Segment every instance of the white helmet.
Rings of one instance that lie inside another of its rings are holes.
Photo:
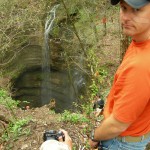
[[[57,141],[58,140],[48,140],[43,143],[42,144],[40,148],[40,150],[70,150],[68,146],[68,145],[65,144],[65,143]]]

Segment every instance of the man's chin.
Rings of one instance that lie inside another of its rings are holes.
[[[127,36],[131,36],[132,38],[133,34],[134,33],[129,32],[131,31],[123,30],[123,34]]]

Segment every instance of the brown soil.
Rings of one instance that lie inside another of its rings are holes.
[[[43,141],[43,134],[45,130],[58,130],[61,128],[67,130],[71,137],[73,141],[74,146],[76,150],[79,150],[79,147],[81,147],[85,146],[87,141],[88,141],[87,125],[85,124],[80,124],[76,125],[74,124],[61,122],[59,119],[60,118],[60,114],[56,114],[52,113],[53,112],[49,110],[48,106],[44,106],[39,108],[25,110],[17,109],[16,114],[17,118],[23,118],[32,117],[32,118],[28,124],[29,125],[24,126],[22,130],[29,129],[30,129],[29,135],[24,134],[20,136],[15,139],[14,139],[13,135],[11,138],[11,133],[8,133],[10,137],[10,139],[6,142],[1,142],[0,146],[0,150],[38,150]],[[10,115],[10,111],[7,111],[5,107],[3,109],[1,105],[1,111],[0,120],[1,120],[0,124],[0,128],[6,128],[7,125],[10,120],[9,120],[12,113]],[[146,149],[150,150],[150,146]],[[87,150],[90,148],[87,148],[83,150]],[[0,129],[1,133],[2,133],[2,130],[1,131]],[[86,132],[83,131],[87,130],[86,131]]]
[[[65,122],[63,122],[59,120],[60,116],[60,114],[56,114],[52,113],[53,112],[49,110],[48,106],[45,105],[45,106],[39,108],[24,110],[18,109],[16,113],[17,118],[23,118],[32,117],[32,118],[28,124],[21,129],[24,130],[29,129],[30,131],[29,135],[27,135],[25,134],[20,136],[15,139],[14,138],[11,134],[12,133],[8,133],[10,137],[10,139],[6,142],[2,142],[2,140],[1,139],[0,150],[38,150],[43,141],[43,134],[45,130],[58,130],[61,128],[67,130],[73,141],[74,145],[74,148],[75,146],[78,150],[80,145],[82,147],[86,145],[87,137],[87,135],[82,133],[84,128],[85,130],[87,125],[81,124],[77,125]],[[4,130],[7,126],[11,115],[9,111],[3,111],[1,116],[0,117],[1,122],[0,123],[1,127],[0,125],[1,130],[3,128]],[[1,133],[2,135],[2,130]]]

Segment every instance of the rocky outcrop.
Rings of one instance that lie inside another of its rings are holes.
[[[49,59],[48,61],[50,69],[50,77],[46,82],[50,85],[47,90],[51,93],[50,99],[45,99],[41,101],[41,90],[43,79],[43,73],[42,69],[43,59],[43,50],[45,49],[44,28],[44,23],[46,17],[41,20],[42,23],[37,25],[34,30],[35,32],[32,31],[31,36],[28,32],[28,37],[25,44],[24,42],[16,53],[13,49],[15,55],[14,59],[8,64],[3,68],[10,75],[12,94],[13,98],[17,99],[22,101],[22,105],[21,107],[28,105],[31,107],[38,107],[48,103],[54,98],[56,102],[56,110],[59,111],[64,109],[68,109],[72,107],[72,102],[77,101],[79,96],[84,93],[85,89],[86,82],[85,75],[82,70],[82,65],[84,64],[83,51],[81,47],[82,42],[77,35],[78,34],[73,25],[74,21],[78,20],[78,11],[72,9],[67,15],[63,5],[60,5],[57,14],[55,23],[49,36],[49,41],[47,42],[49,46]],[[29,104],[23,103],[23,101],[31,102]],[[44,12],[46,16],[49,13]],[[72,3],[67,4],[72,6]],[[78,5],[75,2],[74,6]]]
[[[22,100],[21,107],[26,107],[24,106],[29,105],[31,107],[38,107],[50,103],[51,99],[55,99],[56,101],[56,105],[55,110],[59,112],[65,109],[68,109],[72,107],[72,102],[76,101],[78,97],[81,93],[80,91],[84,92],[85,84],[85,79],[83,73],[78,71],[79,70],[74,68],[76,67],[67,68],[67,64],[66,63],[65,58],[61,53],[63,52],[63,48],[59,45],[54,43],[51,43],[50,48],[50,79],[47,81],[50,86],[51,87],[47,90],[52,93],[51,94],[50,99],[48,99],[42,100],[41,93],[42,82],[43,78],[42,67],[42,53],[43,47],[37,43],[37,45],[30,45],[26,47],[21,51],[13,62],[9,67],[9,68],[13,73],[14,71],[14,78],[12,81],[13,85],[13,98],[14,98],[18,100]],[[25,101],[29,102],[29,104],[24,102],[23,101]]]

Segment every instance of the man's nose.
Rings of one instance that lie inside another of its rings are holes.
[[[123,12],[122,11],[121,16],[122,21],[130,21],[132,17],[132,14],[129,12]]]

